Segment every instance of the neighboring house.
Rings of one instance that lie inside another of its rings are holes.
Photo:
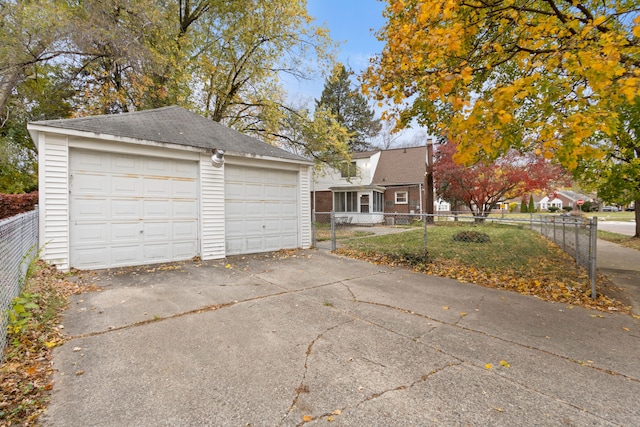
[[[584,202],[592,202],[595,200],[590,196],[569,190],[558,190],[554,192],[556,198],[561,200],[563,204],[562,206],[568,206],[575,210],[578,210],[578,200],[582,200]]]
[[[539,206],[539,210],[546,211],[550,209],[548,208],[554,207],[558,210],[562,210],[563,206],[563,200],[558,197],[554,194],[545,196],[541,198],[537,205]]]
[[[309,247],[311,243],[310,200],[312,162],[243,134],[181,108],[176,106],[124,114],[33,122],[27,127],[39,151],[40,257],[64,270],[73,267],[83,269],[106,268],[191,259],[218,259],[230,255],[271,251],[286,248]]]
[[[425,199],[424,185],[426,169],[427,146],[353,153],[351,165],[346,165],[341,170],[331,169],[315,175],[313,197],[316,212],[329,212],[334,209],[337,218],[351,222],[376,223],[384,222],[384,213],[422,213]],[[349,213],[367,213],[371,215],[348,216]]]

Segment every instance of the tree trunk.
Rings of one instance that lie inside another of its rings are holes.
[[[640,238],[640,212],[638,211],[638,207],[640,203],[640,198],[634,201],[635,222],[635,233],[634,237],[636,238]]]

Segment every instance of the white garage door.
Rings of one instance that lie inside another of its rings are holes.
[[[297,186],[298,176],[296,172],[231,165],[225,165],[225,221],[226,251],[227,255],[264,252],[298,247],[298,213]]]
[[[189,259],[198,254],[198,175],[197,162],[84,150],[70,150],[70,252],[71,266],[78,268],[101,268],[134,265]]]

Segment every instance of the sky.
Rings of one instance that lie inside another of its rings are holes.
[[[340,43],[337,59],[357,73],[362,71],[368,66],[369,58],[382,50],[383,44],[375,38],[374,32],[384,25],[382,12],[386,3],[378,0],[307,0],[307,8],[309,15],[315,18],[314,25],[324,25],[329,29],[331,38],[335,41]],[[310,82],[291,82],[289,92],[295,97],[299,96],[311,99],[319,99],[324,85],[324,78],[320,77]]]
[[[332,40],[340,43],[337,55],[337,60],[358,74],[365,70],[369,64],[369,59],[382,51],[384,44],[376,39],[375,32],[384,26],[385,22],[382,13],[387,3],[379,0],[307,0],[307,10],[310,16],[315,18],[314,25],[324,25],[329,29]],[[314,100],[320,98],[325,82],[325,77],[319,77],[311,81],[286,81],[286,89],[290,98],[305,102],[308,108],[312,108],[316,105]],[[406,129],[401,134],[394,134],[394,142],[392,147],[422,144],[426,134],[422,129]],[[382,112],[380,108],[374,107],[378,118]]]

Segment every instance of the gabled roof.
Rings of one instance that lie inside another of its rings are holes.
[[[426,169],[427,149],[426,145],[417,147],[382,150],[372,182],[373,185],[379,185],[383,186],[396,185],[415,184],[424,183]]]
[[[305,162],[310,163],[307,159],[261,141],[177,106],[170,106],[157,109],[111,115],[93,116],[70,119],[40,121],[29,123],[33,125],[91,133],[97,136],[105,135],[201,148],[211,150],[215,148],[235,153],[257,156],[271,157]]]

